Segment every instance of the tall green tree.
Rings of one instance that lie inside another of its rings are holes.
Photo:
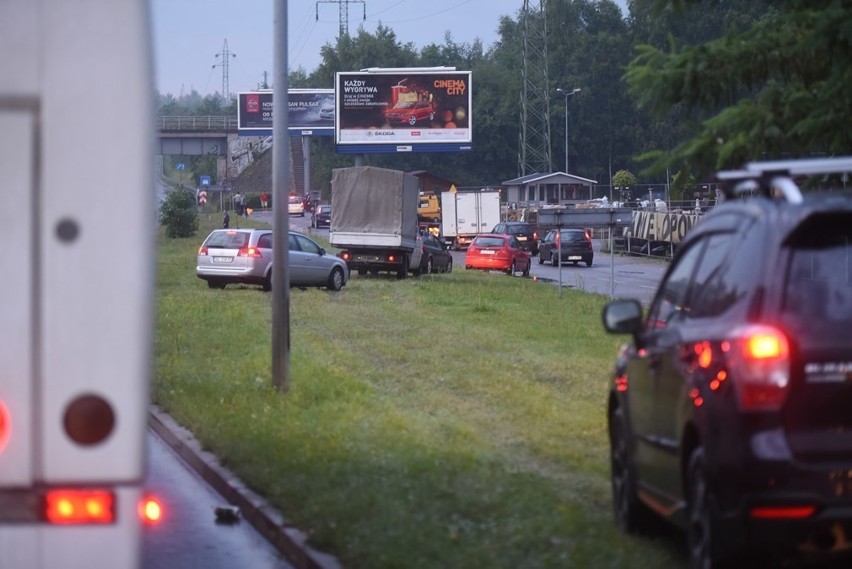
[[[775,3],[779,9],[766,8],[765,14],[750,27],[743,28],[741,18],[721,36],[695,45],[684,45],[672,40],[665,49],[645,43],[638,48],[638,56],[630,63],[625,79],[642,106],[658,116],[663,116],[674,106],[680,106],[685,120],[693,121],[693,133],[670,151],[662,149],[645,154],[652,170],[677,169],[682,165],[700,176],[720,168],[737,167],[747,160],[852,152],[852,132],[843,125],[852,124],[852,95],[848,88],[852,83],[852,8],[847,0],[785,0]],[[697,0],[658,0],[655,10],[687,12],[705,4]]]

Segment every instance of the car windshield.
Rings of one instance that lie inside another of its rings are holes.
[[[296,196],[291,196],[289,199],[289,203],[292,204],[298,204],[302,202],[301,198],[300,198]]]
[[[413,101],[400,101],[393,107],[396,109],[407,109],[414,108],[415,106],[415,102]]]
[[[482,247],[502,247],[505,243],[505,239],[501,237],[481,237],[476,238],[473,243],[477,246]]]
[[[221,231],[211,234],[207,241],[206,246],[210,248],[239,249],[248,245],[249,239],[249,233],[243,232],[234,232]]]

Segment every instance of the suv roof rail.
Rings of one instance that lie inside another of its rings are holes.
[[[740,170],[719,171],[716,176],[722,184],[726,200],[743,194],[754,193],[768,197],[781,196],[791,203],[801,203],[803,199],[799,187],[792,179],[793,177],[820,174],[852,173],[852,155],[847,157],[754,162],[748,163]]]

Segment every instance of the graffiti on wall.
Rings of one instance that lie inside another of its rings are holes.
[[[701,216],[671,213],[660,213],[648,211],[634,211],[633,216],[633,224],[631,228],[625,229],[625,236],[628,236],[655,241],[667,241],[675,243],[681,242],[694,225],[700,220]]]

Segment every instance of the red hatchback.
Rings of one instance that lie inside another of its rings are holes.
[[[518,239],[514,235],[496,234],[484,234],[476,237],[470,245],[467,251],[465,263],[465,269],[494,270],[504,271],[511,276],[520,271],[525,276],[529,276],[531,264],[531,258],[529,252],[525,250]]]

